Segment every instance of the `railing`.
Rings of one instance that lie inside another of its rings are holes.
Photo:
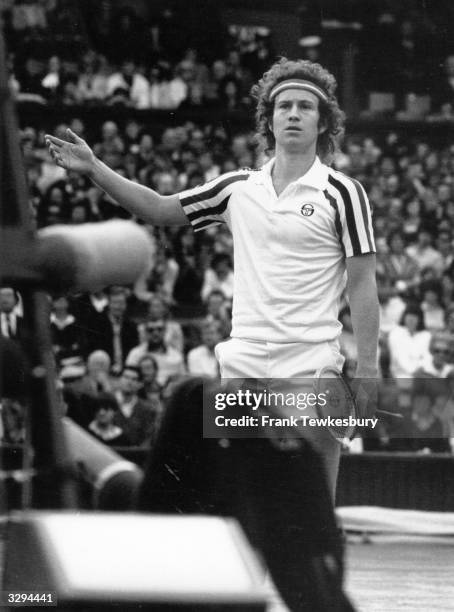
[[[395,508],[440,511],[454,511],[454,456],[447,454],[435,454],[425,455],[410,453],[366,452],[360,454],[346,454],[342,456],[337,493],[337,505],[370,505]],[[21,469],[22,446],[9,444],[0,447],[4,470]],[[148,450],[141,447],[124,447],[115,449],[126,458],[143,467],[146,460]],[[9,482],[8,491],[11,496],[9,507],[18,507],[20,496],[20,484],[16,482]]]

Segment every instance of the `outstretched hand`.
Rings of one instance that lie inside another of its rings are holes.
[[[53,159],[58,166],[81,173],[86,174],[90,173],[93,167],[95,157],[91,149],[84,140],[68,128],[66,132],[68,140],[65,141],[51,135],[45,135],[45,142]]]

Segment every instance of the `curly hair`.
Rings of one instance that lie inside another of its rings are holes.
[[[251,91],[252,96],[257,99],[256,121],[257,136],[267,152],[275,149],[275,139],[270,127],[275,103],[269,99],[272,89],[280,82],[293,78],[304,79],[312,82],[323,89],[328,95],[328,101],[319,99],[320,122],[327,129],[319,135],[317,142],[317,153],[324,163],[331,163],[334,154],[338,148],[338,144],[344,130],[345,115],[339,107],[335,93],[337,86],[334,76],[319,64],[304,60],[291,61],[284,57],[273,64]]]

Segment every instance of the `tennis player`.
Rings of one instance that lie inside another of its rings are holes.
[[[223,377],[287,379],[309,377],[320,367],[331,366],[342,369],[343,362],[338,343],[341,326],[337,317],[341,295],[346,286],[358,351],[357,379],[371,381],[377,376],[378,304],[375,276],[375,249],[369,204],[365,191],[359,182],[329,167],[343,128],[344,116],[335,97],[336,82],[333,76],[319,65],[303,60],[291,61],[284,58],[273,65],[253,89],[257,102],[257,130],[272,158],[259,170],[244,169],[225,174],[204,185],[184,191],[177,195],[164,196],[117,174],[96,157],[85,141],[68,129],[68,142],[46,135],[50,152],[58,166],[85,174],[132,214],[151,224],[164,226],[190,224],[198,231],[219,223],[227,223],[234,237],[234,286],[232,339],[217,346],[216,352]],[[341,445],[325,432],[319,431],[311,435],[324,456],[331,488],[334,492]]]

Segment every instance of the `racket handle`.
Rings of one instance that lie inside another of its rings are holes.
[[[377,414],[382,415],[390,416],[396,418],[402,419],[404,418],[403,414],[399,413],[397,413],[381,409],[377,409],[376,412]]]

